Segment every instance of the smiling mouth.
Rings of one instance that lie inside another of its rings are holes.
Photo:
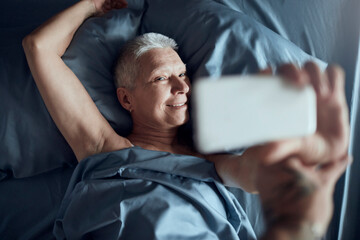
[[[176,104],[172,105],[170,104],[166,106],[173,107],[178,107],[176,108],[182,107],[186,105],[186,101],[185,103]]]

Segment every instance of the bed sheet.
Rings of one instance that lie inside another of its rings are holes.
[[[70,178],[75,168],[63,168],[53,170],[33,177],[18,179],[8,179],[0,183],[0,239],[7,240],[27,240],[32,239],[36,240],[49,239],[54,239],[53,233],[54,222],[64,195],[66,191]]]
[[[94,239],[100,238],[109,239],[236,239],[256,239],[253,229],[244,211],[235,198],[220,182],[213,163],[197,157],[143,149],[139,147],[132,147],[109,153],[105,153],[92,156],[80,162],[73,175],[56,220],[54,231],[57,239],[79,239],[83,237]],[[138,231],[139,222],[142,230]]]

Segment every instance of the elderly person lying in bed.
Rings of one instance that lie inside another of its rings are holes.
[[[45,103],[54,121],[74,152],[78,161],[95,154],[140,148],[145,151],[174,153],[173,158],[180,156],[196,156],[190,161],[195,161],[201,168],[181,179],[180,188],[192,180],[190,192],[201,192],[205,185],[221,205],[216,211],[225,213],[222,221],[214,220],[220,218],[194,206],[192,211],[199,211],[200,218],[192,222],[199,235],[181,228],[173,230],[173,235],[159,235],[155,229],[136,229],[136,225],[145,226],[140,215],[130,216],[139,212],[129,210],[125,217],[121,211],[117,217],[122,221],[117,228],[117,237],[141,236],[139,232],[151,232],[154,238],[166,238],[173,236],[186,239],[192,235],[202,239],[244,236],[250,239],[256,238],[250,227],[245,225],[247,220],[241,209],[217,182],[221,181],[224,185],[242,188],[250,192],[259,191],[262,200],[268,227],[263,239],[312,239],[324,233],[331,216],[332,208],[332,193],[335,183],[347,165],[348,115],[344,91],[344,75],[339,67],[329,66],[323,74],[314,63],[308,63],[301,69],[289,64],[280,67],[278,72],[300,87],[306,84],[312,84],[317,94],[318,110],[318,128],[315,134],[307,137],[276,142],[247,149],[242,156],[224,155],[216,155],[202,156],[191,148],[178,142],[177,137],[179,127],[189,120],[188,108],[191,86],[186,71],[186,66],[177,53],[175,41],[160,34],[145,34],[128,43],[121,52],[116,71],[117,97],[122,106],[130,112],[133,122],[133,128],[129,137],[119,136],[100,113],[85,89],[75,75],[64,63],[61,58],[69,44],[75,32],[85,19],[95,14],[99,14],[126,6],[126,2],[118,0],[83,0],[55,16],[24,39],[23,44],[31,71]],[[215,168],[220,178],[210,183],[206,180],[200,180],[193,184],[199,172]],[[172,216],[170,226],[183,226],[181,221],[188,221],[185,210]],[[151,215],[152,227],[165,229],[166,227],[160,217],[150,211],[144,214]],[[66,223],[62,222],[64,237],[81,236],[66,231]],[[131,192],[141,199],[143,193],[137,185]],[[159,168],[157,171],[166,173],[170,182],[174,179],[173,173]],[[133,207],[140,208],[145,207],[134,201]],[[133,235],[126,235],[124,229],[131,229]],[[90,216],[95,219],[93,214],[83,218],[88,224]],[[85,206],[93,200],[87,197]],[[240,223],[234,224],[234,218],[239,219]],[[105,233],[109,233],[111,228],[105,228]],[[191,197],[189,193],[182,201]],[[156,182],[159,186],[168,184]],[[91,234],[91,227],[85,234]],[[264,69],[263,74],[271,71]],[[175,166],[181,166],[181,160]],[[166,208],[160,211],[172,211]],[[227,212],[232,208],[233,213]]]

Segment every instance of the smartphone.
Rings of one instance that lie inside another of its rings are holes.
[[[198,151],[202,153],[213,153],[230,151],[242,148],[277,140],[305,136],[314,133],[316,129],[316,95],[311,85],[300,87],[296,87],[284,79],[276,76],[254,75],[234,75],[232,76],[223,76],[217,79],[211,78],[202,78],[197,80],[193,86],[192,94],[194,137],[193,135],[195,145]]]

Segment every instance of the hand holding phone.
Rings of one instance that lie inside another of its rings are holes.
[[[212,153],[233,150],[253,145],[286,138],[300,137],[314,133],[316,129],[316,96],[311,84],[300,88],[294,86],[280,77],[259,75],[249,76],[241,76],[224,76],[220,79],[206,78],[199,79],[194,85],[192,94],[193,104],[194,126],[194,141],[199,152],[206,153]]]

